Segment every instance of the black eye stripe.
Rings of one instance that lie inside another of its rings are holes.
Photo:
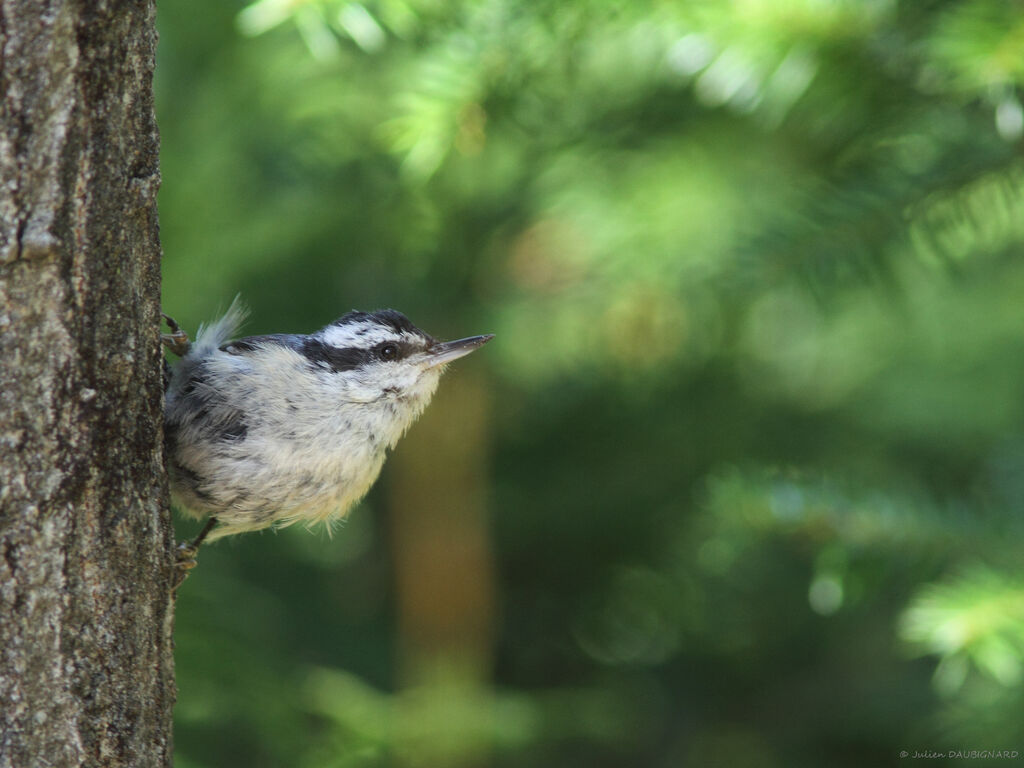
[[[325,344],[318,339],[310,337],[304,340],[298,351],[312,364],[317,367],[327,368],[335,372],[349,371],[362,366],[374,359],[372,350],[357,348],[338,348]]]
[[[369,349],[356,347],[339,348],[331,346],[313,337],[304,340],[298,350],[313,366],[329,369],[334,372],[340,372],[352,370],[374,362],[393,362],[403,359],[418,348],[414,345],[406,342],[394,341],[382,342]]]

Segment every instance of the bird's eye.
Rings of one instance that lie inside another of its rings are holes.
[[[383,360],[388,361],[397,359],[399,351],[398,345],[393,343],[385,343],[380,348],[379,354]]]

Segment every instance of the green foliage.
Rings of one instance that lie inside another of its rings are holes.
[[[495,331],[497,340],[449,374],[438,401],[395,453],[378,487],[333,538],[290,530],[224,542],[205,552],[178,599],[178,753],[182,766],[619,765],[856,766],[891,763],[900,750],[999,749],[1020,743],[1024,653],[1020,546],[1024,500],[1024,165],[1024,12],[1008,0],[758,0],[662,3],[391,0],[261,0],[244,6],[169,0],[161,5],[158,109],[163,137],[164,308],[191,329],[241,293],[255,309],[250,332],[309,331],[352,307],[396,306],[439,337]]]
[[[903,617],[902,635],[906,640],[927,652],[940,655],[943,659],[936,671],[935,683],[944,694],[953,695],[964,684],[969,662],[1007,688],[1019,686],[1022,676],[1021,661],[1024,654],[1024,591],[1019,584],[1008,584],[1004,575],[990,570],[975,570],[946,585],[937,585],[924,589]]]

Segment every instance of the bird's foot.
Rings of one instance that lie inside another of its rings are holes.
[[[161,341],[172,353],[179,357],[185,356],[188,352],[191,345],[190,340],[186,332],[181,329],[174,319],[162,312],[161,314],[164,320],[172,332],[168,334],[161,334]]]
[[[198,564],[196,557],[198,552],[198,548],[193,546],[188,542],[181,542],[176,549],[175,576],[175,589],[182,584],[189,574],[192,569]]]
[[[196,567],[199,547],[216,524],[217,518],[211,517],[194,540],[179,543],[176,549],[176,561],[175,565],[176,575],[175,589],[182,584],[192,569]]]

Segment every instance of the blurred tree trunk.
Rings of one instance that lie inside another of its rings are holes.
[[[174,689],[171,647],[173,547],[161,450],[161,400],[159,322],[159,249],[157,225],[158,137],[152,102],[152,77],[156,39],[152,1],[0,0],[0,519],[0,766],[170,766]]]
[[[432,687],[442,690],[459,689],[460,695],[487,707],[494,654],[495,580],[487,499],[490,438],[488,384],[475,370],[472,363],[464,363],[446,375],[429,408],[396,448],[389,465],[391,542],[394,555],[400,641],[399,671],[402,684],[407,688]],[[489,761],[486,746],[478,739],[469,738],[454,745],[438,740],[435,749],[424,743],[414,762],[438,768],[487,765]]]

